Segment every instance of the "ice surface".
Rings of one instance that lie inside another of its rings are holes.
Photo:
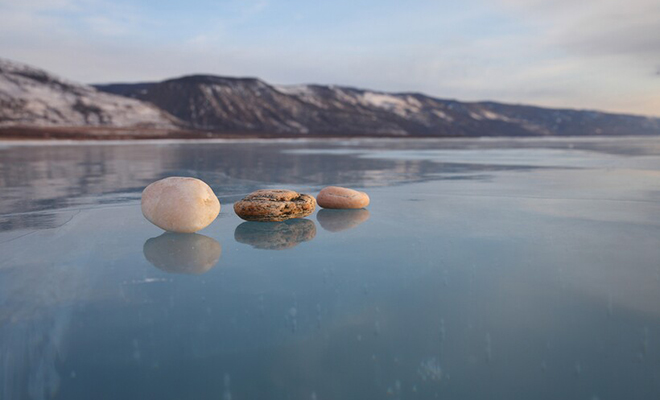
[[[657,361],[660,339],[660,138],[581,139],[497,140],[228,141],[36,145],[0,146],[0,393],[2,398],[88,399],[101,392],[105,398],[212,399],[308,399],[452,398],[457,399],[588,399],[594,396],[631,399],[658,398]],[[140,215],[139,194],[147,183],[167,175],[195,176],[208,182],[224,204],[219,218],[200,233],[223,246],[218,264],[196,274],[151,264],[145,244],[163,233]],[[307,219],[317,234],[294,246],[275,246],[287,238],[257,229],[240,234],[256,247],[235,240],[242,221],[232,211],[232,203],[256,188],[285,187],[311,194],[332,183],[369,192],[369,218],[350,224],[351,214],[333,213],[346,229],[333,229],[318,212]]]

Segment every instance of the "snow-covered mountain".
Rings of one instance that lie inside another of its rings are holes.
[[[98,85],[94,87],[68,81],[27,65],[0,59],[0,128],[17,130],[23,127],[57,129],[78,127],[73,135],[90,135],[93,129],[126,128],[125,135],[145,133],[145,129],[163,129],[192,137],[198,132],[206,137],[214,133],[359,136],[364,135],[393,136],[539,136],[562,135],[627,135],[660,134],[660,119],[592,111],[564,110],[486,102],[464,102],[440,99],[417,93],[388,93],[337,86],[308,85],[286,86],[271,85],[255,78],[231,78],[207,75],[194,75],[158,82]]]
[[[35,68],[8,60],[0,59],[0,127],[15,126],[69,127],[96,126],[132,128],[144,127],[155,128],[175,128],[182,123],[167,113],[148,103],[99,91],[94,87],[71,82]]]
[[[336,86],[309,85],[283,86],[270,85],[260,80],[251,78],[232,78],[204,75],[194,75],[160,82],[147,83],[96,85],[100,90],[150,102],[197,128],[221,131],[302,134],[415,136],[533,136],[566,135],[627,135],[660,134],[660,119],[592,111],[564,110],[486,102],[463,102],[435,98],[417,93],[387,93]]]

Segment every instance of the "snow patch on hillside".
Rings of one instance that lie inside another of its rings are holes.
[[[299,100],[306,103],[322,108],[327,108],[327,105],[314,90],[314,88],[308,85],[278,85],[274,86],[275,90],[283,94],[294,97]]]
[[[312,89],[307,85],[274,85],[273,87],[279,92],[284,94],[297,96],[300,95],[308,95],[313,94]]]
[[[432,113],[439,118],[440,118],[449,122],[451,122],[455,119],[449,115],[445,112],[444,111],[435,109],[436,110],[432,110]]]
[[[403,117],[420,112],[422,105],[418,100],[411,96],[394,95],[375,92],[364,92],[361,97],[361,102],[367,105],[387,110]]]

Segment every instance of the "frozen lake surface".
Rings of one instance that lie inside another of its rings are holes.
[[[622,138],[541,139],[183,142],[54,144],[0,143],[0,399],[361,399],[648,399],[660,397],[660,138]],[[151,181],[170,175],[198,177],[210,185],[223,203],[219,218],[196,235],[167,235],[141,217],[140,192]],[[257,188],[287,188],[315,195],[326,185],[346,186],[369,192],[372,202],[367,211],[318,211],[304,220],[273,224],[246,223],[233,214],[232,203]]]

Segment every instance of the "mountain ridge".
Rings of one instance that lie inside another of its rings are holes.
[[[115,128],[115,135],[142,137],[149,135],[156,137],[173,134],[183,137],[211,137],[215,135],[308,136],[460,137],[513,136],[660,135],[660,118],[600,112],[591,110],[555,109],[529,105],[506,104],[493,101],[467,102],[430,96],[417,92],[390,93],[347,86],[310,84],[292,85],[273,85],[255,77],[230,77],[207,74],[193,74],[161,81],[86,85],[64,79],[40,69],[0,58],[0,127],[5,137],[7,130],[31,129],[57,131],[60,137],[70,128],[72,136],[110,136]]]
[[[416,92],[390,93],[346,86],[309,84],[295,85],[272,85],[255,77],[228,77],[205,74],[197,74],[148,83],[95,85],[98,89],[150,102],[199,129],[224,130],[241,130],[290,134],[307,134],[330,135],[336,134],[402,136],[525,136],[660,134],[660,118],[601,112],[592,110],[555,109],[529,105],[506,104],[493,101],[466,102],[439,98]]]
[[[173,81],[194,77],[205,77],[239,81],[254,80],[267,84],[275,88],[304,87],[321,87],[342,89],[377,93],[386,95],[401,96],[422,96],[441,101],[453,102],[467,104],[491,104],[507,106],[514,106],[534,108],[543,110],[560,111],[585,112],[590,112],[614,115],[655,119],[660,119],[660,115],[657,116],[637,113],[606,111],[587,107],[583,108],[566,106],[562,107],[556,107],[516,102],[499,101],[491,99],[477,100],[461,100],[457,98],[447,98],[434,95],[430,95],[417,91],[393,91],[362,88],[354,85],[332,84],[303,83],[285,84],[269,83],[261,78],[250,76],[238,76],[216,75],[205,73],[194,73],[168,78],[163,80],[126,82],[119,82],[89,83],[90,86],[97,88],[103,88],[109,92],[116,87],[149,86],[164,82]]]

